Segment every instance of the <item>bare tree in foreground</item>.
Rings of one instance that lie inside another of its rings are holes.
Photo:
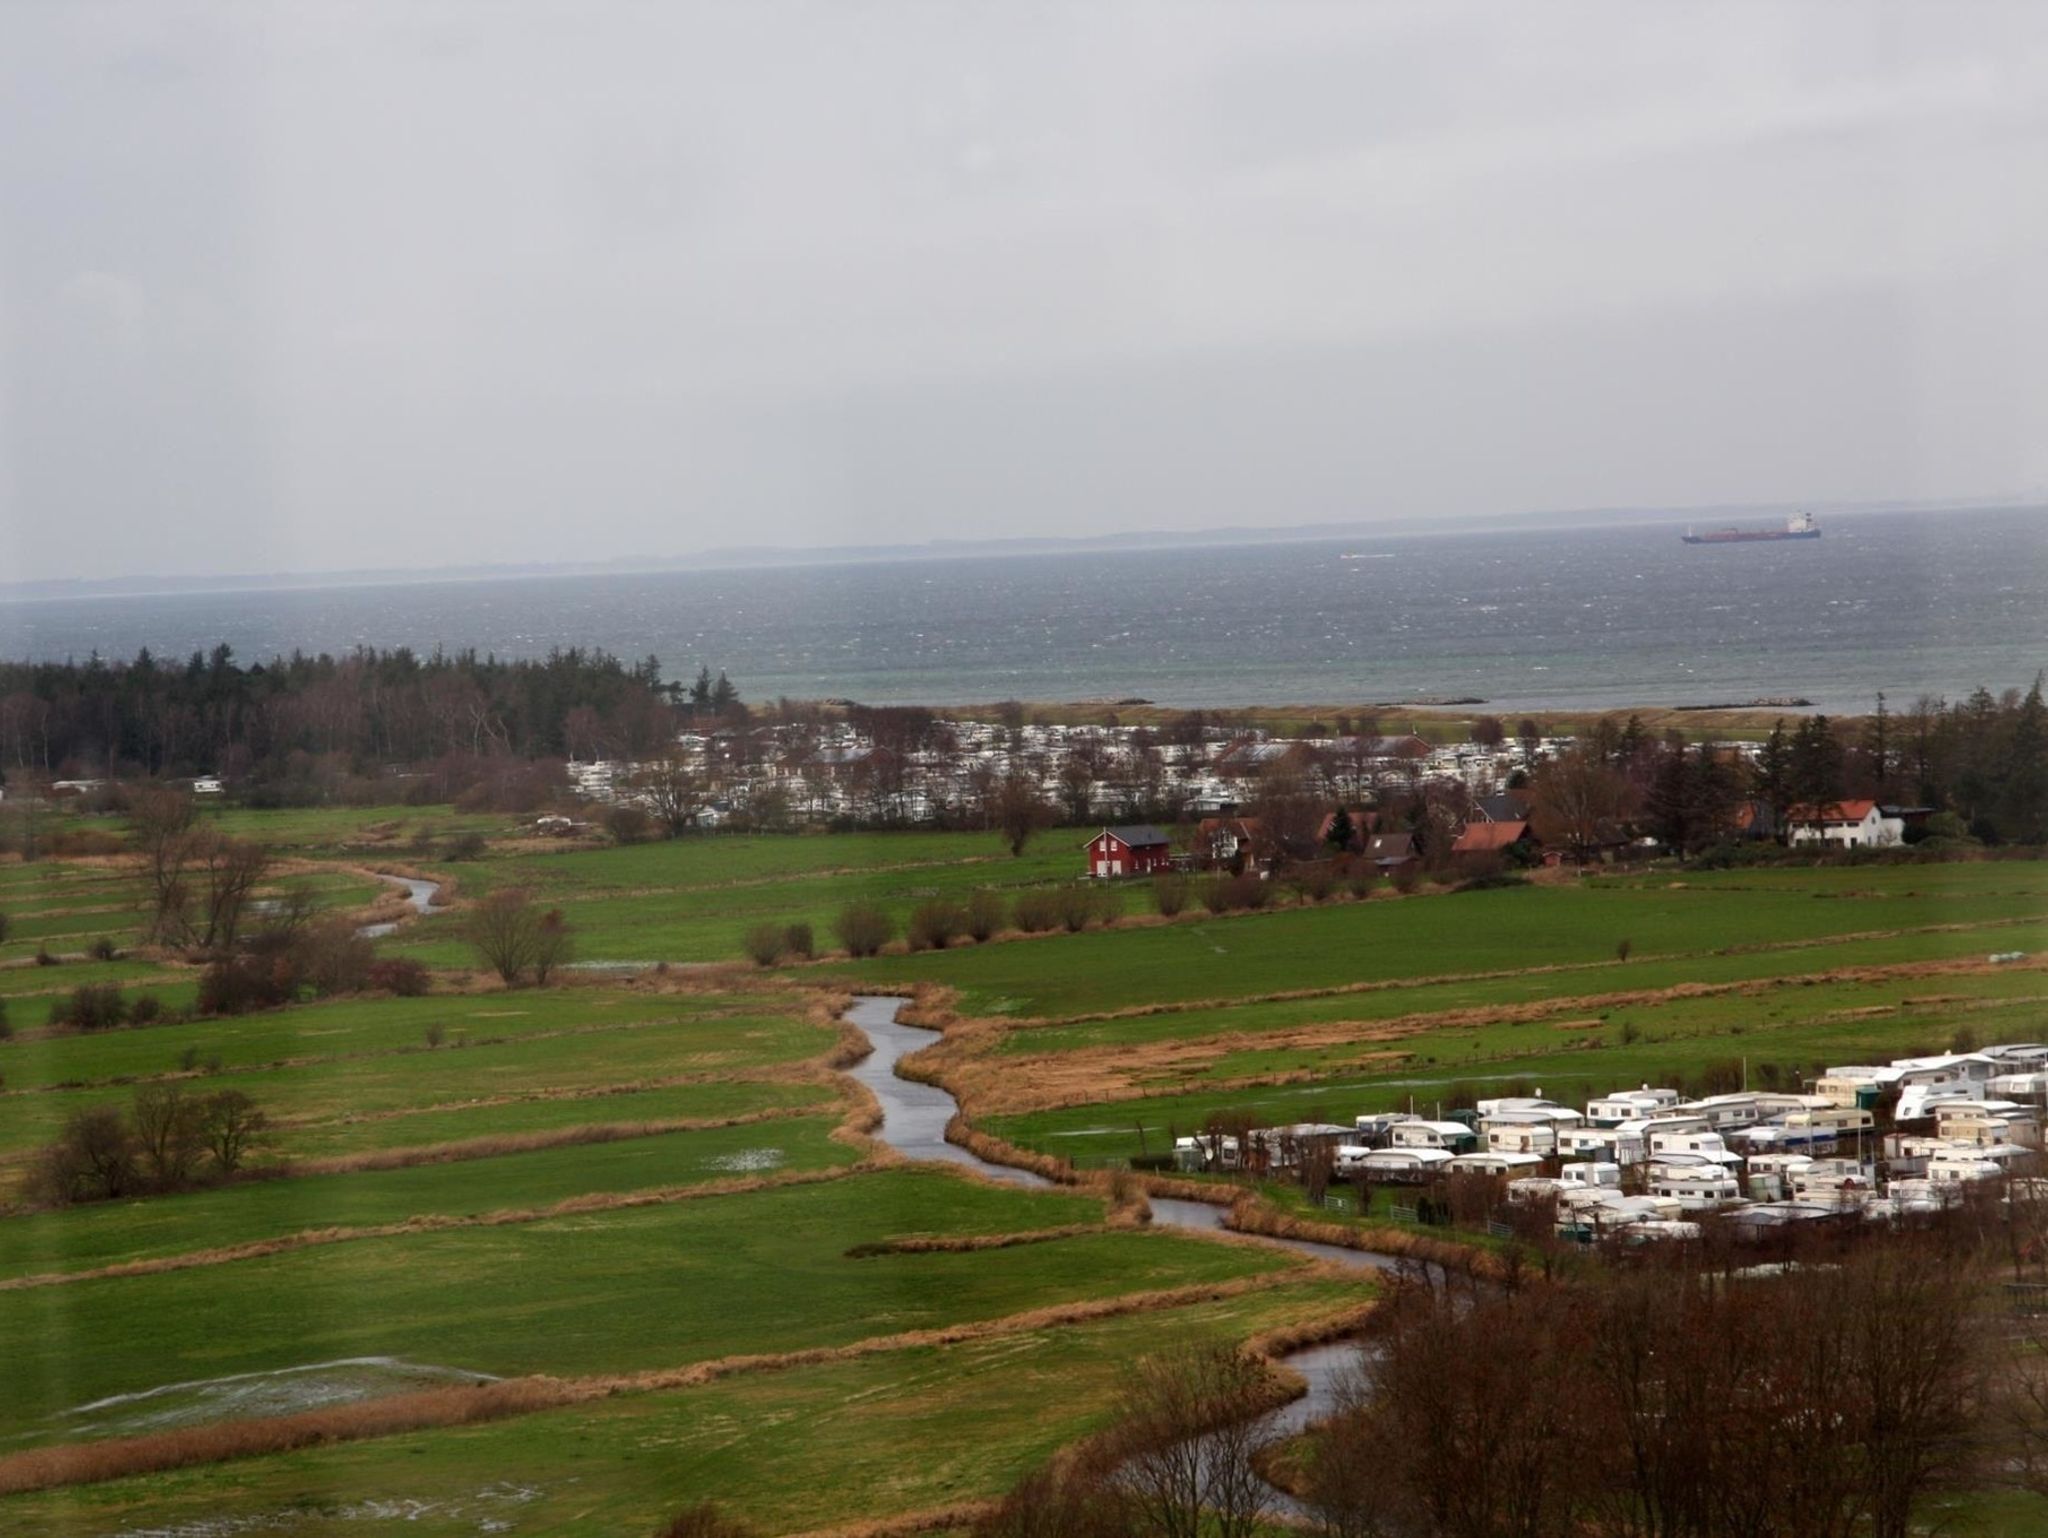
[[[1259,1413],[1269,1407],[1271,1388],[1263,1366],[1229,1345],[1188,1346],[1143,1359],[1133,1370],[1119,1401],[1121,1420],[1115,1444],[1124,1457],[1116,1480],[1129,1496],[1142,1530],[1159,1538],[1251,1538],[1268,1506],[1272,1492],[1253,1467],[1253,1457],[1265,1444]]]
[[[526,888],[504,888],[486,895],[474,905],[464,923],[464,935],[483,962],[509,986],[516,986],[529,970],[539,983],[545,983],[550,973],[573,956],[573,931],[558,909],[540,910]]]

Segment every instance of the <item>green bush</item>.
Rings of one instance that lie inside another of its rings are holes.
[[[788,924],[783,933],[784,950],[788,955],[806,960],[812,959],[815,954],[815,939],[812,927],[807,921]]]

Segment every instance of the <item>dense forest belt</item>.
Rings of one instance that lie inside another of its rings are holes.
[[[37,1289],[103,1279],[140,1276],[235,1263],[336,1244],[468,1229],[503,1227],[600,1212],[619,1211],[835,1181],[893,1166],[898,1161],[886,1151],[852,1164],[817,1170],[797,1170],[635,1191],[578,1195],[540,1208],[508,1209],[472,1215],[425,1214],[389,1223],[305,1230],[269,1239],[114,1264],[75,1272],[58,1272],[0,1279],[0,1292]],[[0,1491],[4,1491],[5,1459],[0,1459]]]
[[[452,1427],[555,1409],[619,1394],[684,1390],[743,1374],[779,1372],[905,1350],[964,1344],[1138,1314],[1165,1311],[1291,1286],[1319,1273],[1314,1266],[1299,1266],[1257,1276],[1074,1302],[976,1322],[877,1336],[836,1346],[769,1354],[747,1354],[630,1374],[565,1378],[533,1376],[395,1395],[344,1406],[261,1419],[227,1421],[166,1432],[36,1449],[0,1456],[0,1495],[81,1484],[425,1429]]]

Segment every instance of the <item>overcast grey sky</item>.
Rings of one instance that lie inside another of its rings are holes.
[[[772,3],[43,3],[3,0],[0,43],[0,577],[321,569],[663,554],[728,543],[812,544],[1496,513],[1535,508],[1939,496],[2048,487],[2048,6],[1357,4]]]

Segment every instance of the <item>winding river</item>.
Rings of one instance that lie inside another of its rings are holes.
[[[440,889],[439,882],[381,872],[376,872],[377,879],[406,888],[406,901],[417,915],[426,915]],[[399,926],[396,921],[363,925],[357,932],[362,938],[374,940],[394,933]]]
[[[954,1097],[943,1088],[902,1078],[895,1071],[901,1058],[936,1039],[938,1032],[904,1024],[897,1017],[904,1000],[886,996],[859,996],[845,1017],[869,1039],[874,1051],[848,1072],[874,1093],[884,1115],[878,1138],[907,1157],[965,1165],[988,1177],[1026,1188],[1053,1188],[1055,1183],[1033,1172],[990,1162],[944,1139],[945,1128],[959,1107]],[[1336,1411],[1338,1387],[1345,1369],[1358,1361],[1357,1346],[1340,1342],[1306,1348],[1280,1359],[1307,1381],[1306,1394],[1266,1416],[1263,1429],[1275,1437],[1289,1436]],[[1154,1197],[1150,1203],[1155,1225],[1209,1231],[1223,1229],[1224,1208],[1204,1202]],[[1388,1256],[1306,1241],[1268,1237],[1264,1241],[1319,1260],[1359,1270],[1390,1271],[1400,1263]],[[1297,1509],[1283,1493],[1276,1504],[1286,1509]]]

